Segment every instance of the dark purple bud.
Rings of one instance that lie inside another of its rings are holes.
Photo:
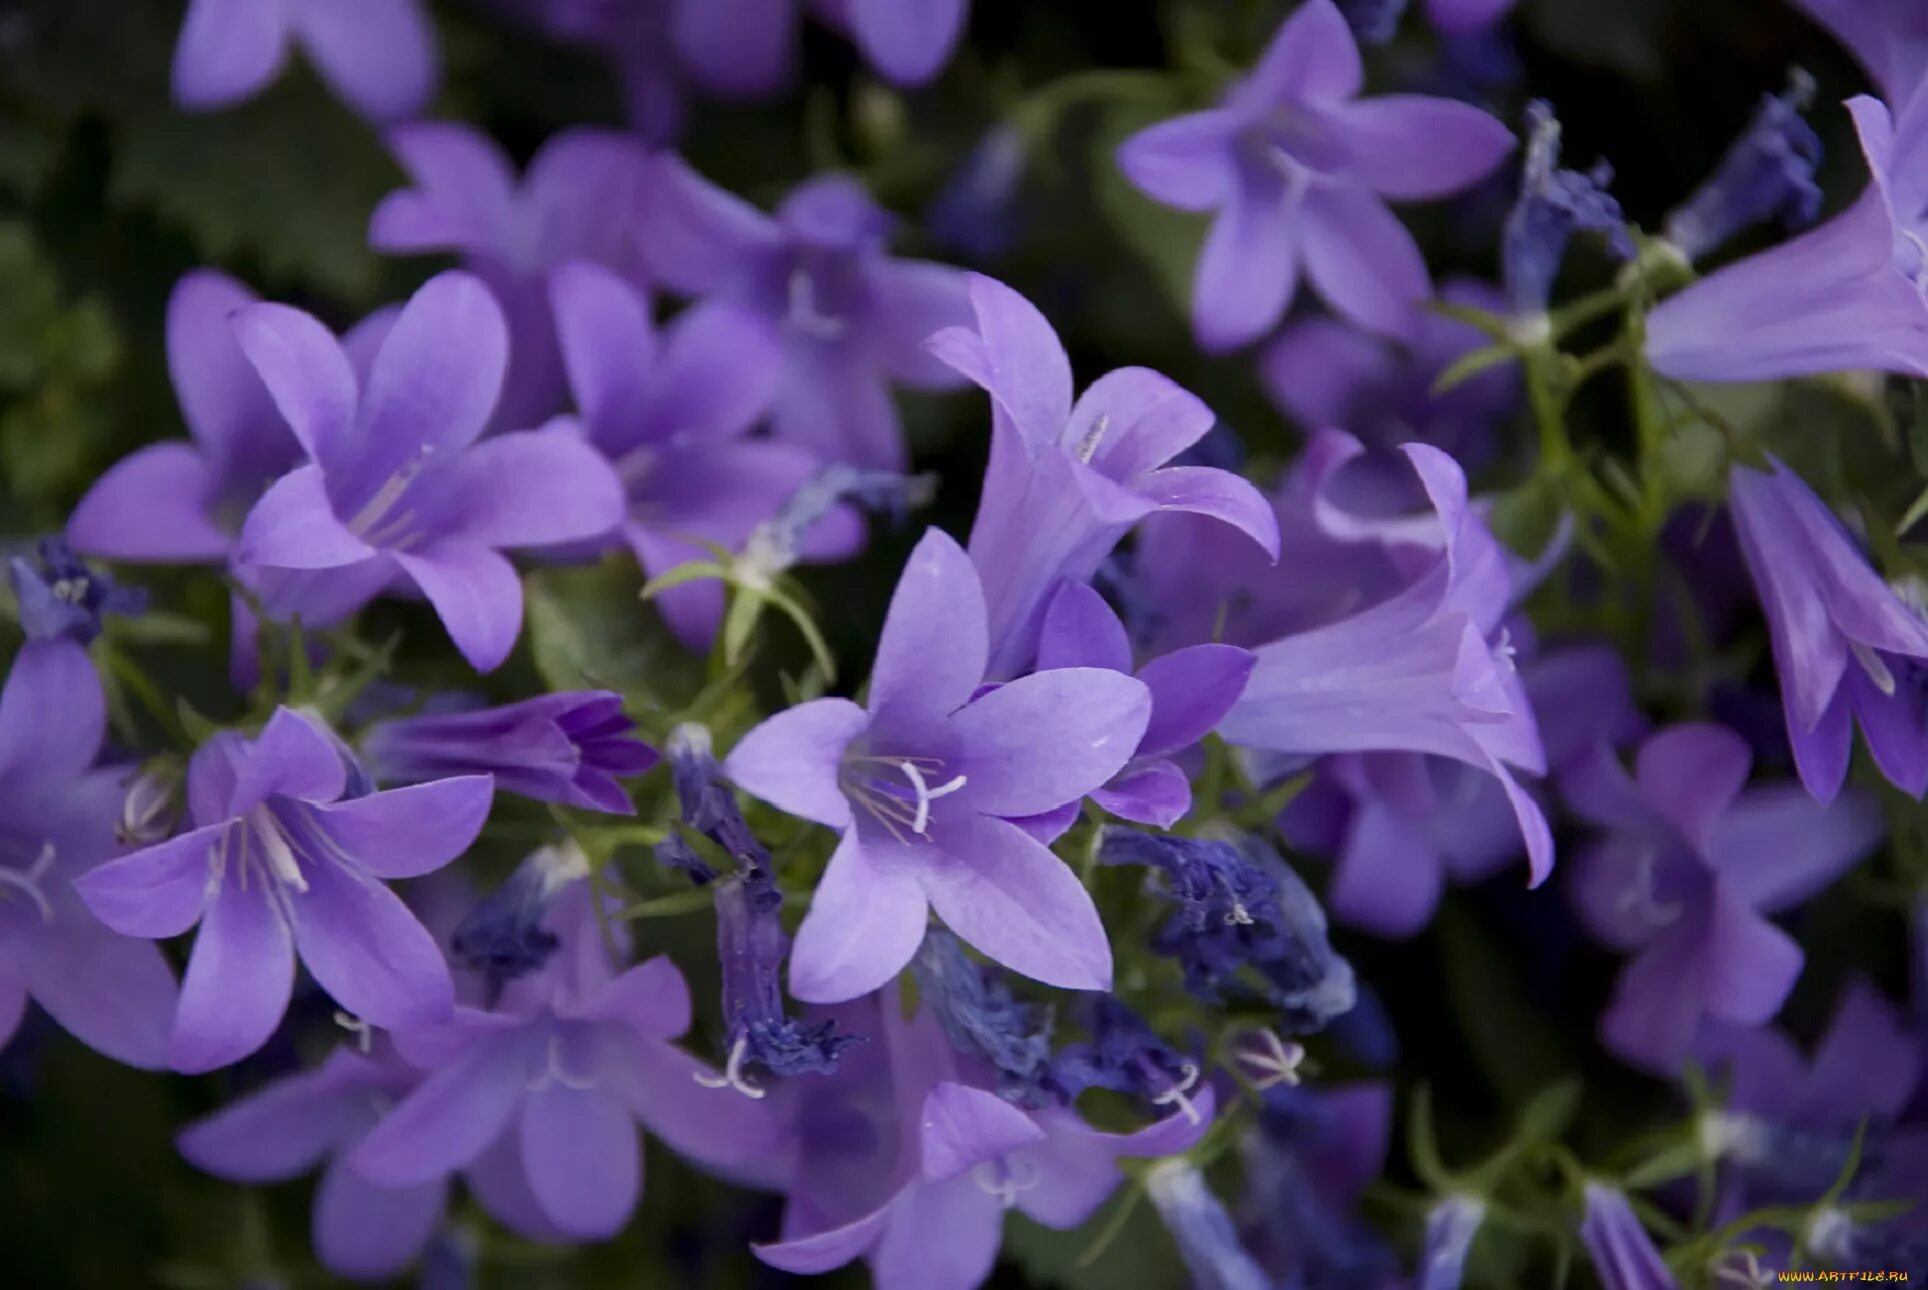
[[[1801,116],[1813,100],[1814,79],[1797,68],[1783,94],[1765,96],[1750,125],[1721,158],[1713,173],[1666,221],[1663,236],[1691,262],[1758,222],[1779,220],[1792,232],[1812,222],[1819,210],[1822,194],[1813,177],[1822,153],[1820,138]]]
[[[35,560],[15,556],[9,566],[21,626],[29,640],[71,639],[85,646],[100,635],[104,614],[137,615],[145,611],[148,599],[145,589],[119,586],[112,578],[89,567],[75,556],[63,537],[51,536],[38,540]]]
[[[1567,245],[1574,233],[1584,231],[1602,233],[1611,252],[1625,260],[1637,254],[1618,203],[1606,190],[1614,172],[1603,160],[1586,173],[1560,168],[1561,127],[1549,104],[1536,99],[1527,105],[1529,136],[1518,198],[1506,221],[1502,245],[1503,278],[1510,308],[1517,318],[1536,317],[1546,309]]]
[[[1160,1039],[1135,1012],[1106,995],[1091,1002],[1082,1018],[1090,1040],[1066,1046],[1055,1063],[1052,1078],[1071,1100],[1089,1088],[1097,1087],[1138,1096],[1157,1108],[1175,1107],[1196,1124],[1200,1116],[1191,1099],[1201,1077],[1201,1064]]]
[[[732,791],[720,781],[710,733],[697,723],[685,723],[673,729],[666,744],[682,824],[718,845],[745,871],[770,872],[770,855],[745,822]],[[700,885],[714,879],[716,872],[679,838],[658,845],[656,853],[659,862],[686,872]]]
[[[967,259],[983,262],[998,258],[1010,248],[1019,230],[1015,209],[1016,196],[1028,164],[1029,150],[1023,131],[1007,124],[987,133],[971,151],[937,195],[928,212],[929,231],[938,244],[961,252]]]

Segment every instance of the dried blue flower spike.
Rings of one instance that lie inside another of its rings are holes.
[[[1083,1019],[1091,1039],[1065,1047],[1054,1065],[1054,1079],[1073,1100],[1087,1088],[1097,1087],[1138,1096],[1155,1107],[1174,1106],[1189,1119],[1197,1117],[1193,1094],[1202,1076],[1199,1062],[1166,1043],[1134,1012],[1108,995],[1093,1000]]]
[[[1748,126],[1723,155],[1712,174],[1666,219],[1664,238],[1691,262],[1754,224],[1777,219],[1793,232],[1811,223],[1820,209],[1822,193],[1813,178],[1822,153],[1820,138],[1801,115],[1812,103],[1815,88],[1812,76],[1796,68],[1784,93],[1766,96]]]
[[[954,1048],[989,1062],[998,1072],[998,1094],[1021,1105],[1038,1106],[1063,1099],[1063,1090],[1057,1085],[1051,1066],[1052,1011],[1048,1007],[1019,1001],[994,973],[971,960],[956,937],[941,928],[929,930],[911,967],[924,1005],[936,1017]]]
[[[457,926],[450,943],[455,955],[489,982],[491,995],[499,994],[502,985],[541,969],[560,945],[558,938],[541,924],[553,901],[573,881],[589,876],[588,860],[572,842],[539,849],[524,859],[501,886],[481,903]]]
[[[1612,167],[1602,160],[1585,172],[1560,168],[1561,127],[1550,105],[1537,99],[1527,105],[1529,136],[1519,196],[1506,222],[1502,242],[1503,278],[1509,305],[1516,318],[1536,317],[1545,311],[1568,243],[1575,232],[1588,231],[1603,234],[1609,250],[1624,260],[1636,255],[1620,205],[1606,190],[1613,177]]]
[[[29,640],[71,639],[85,646],[101,635],[104,614],[137,615],[145,611],[148,601],[145,589],[119,586],[110,576],[92,569],[75,555],[64,538],[52,535],[38,540],[35,560],[15,556],[9,566],[21,627]]]

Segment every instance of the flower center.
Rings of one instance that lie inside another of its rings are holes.
[[[307,892],[308,886],[289,838],[279,819],[267,803],[255,807],[248,815],[249,831],[268,873],[273,879],[300,892]],[[245,885],[245,865],[239,880]]]
[[[1683,907],[1676,901],[1662,902],[1658,897],[1658,853],[1649,846],[1636,857],[1631,874],[1615,905],[1620,913],[1633,915],[1653,928],[1667,927],[1679,918]]]
[[[845,793],[858,803],[900,843],[906,841],[905,831],[928,839],[933,803],[966,787],[967,776],[958,774],[934,783],[944,773],[941,759],[924,756],[891,757],[858,754],[846,757],[842,782]]]
[[[1195,1063],[1185,1062],[1182,1067],[1180,1079],[1149,1099],[1154,1106],[1176,1105],[1189,1124],[1196,1125],[1202,1122],[1202,1117],[1188,1093],[1196,1086],[1200,1077],[1200,1069]],[[1141,1064],[1152,1079],[1161,1080],[1166,1079],[1148,1059]]]
[[[692,1072],[692,1078],[701,1086],[714,1089],[731,1088],[752,1099],[762,1099],[766,1094],[766,1090],[750,1082],[743,1073],[748,1046],[748,1036],[740,1036],[731,1048],[723,1074],[719,1076],[710,1076],[701,1071]]]
[[[808,268],[799,266],[791,272],[787,285],[787,321],[792,327],[806,335],[825,340],[840,339],[848,329],[848,318],[823,310],[816,280]]]
[[[23,871],[0,866],[0,898],[5,898],[9,892],[18,892],[33,905],[44,923],[51,924],[55,917],[50,900],[42,889],[43,882],[56,858],[56,851],[52,841],[43,841],[31,865]]]
[[[434,453],[434,444],[423,444],[414,454],[395,469],[348,523],[347,527],[372,547],[394,547],[403,545],[418,517],[418,507],[401,505]]]
[[[596,1088],[599,1081],[593,1073],[579,1073],[570,1071],[565,1063],[563,1049],[563,1037],[559,1034],[551,1034],[545,1049],[543,1064],[525,1079],[525,1087],[532,1092],[543,1091],[555,1085],[574,1091],[586,1091]]]
[[[1041,1181],[1041,1172],[1033,1162],[1021,1155],[1012,1155],[974,1165],[970,1171],[971,1180],[984,1192],[998,1199],[1006,1210],[1014,1206],[1020,1194],[1038,1186]]]

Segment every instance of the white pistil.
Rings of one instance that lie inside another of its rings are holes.
[[[841,337],[846,329],[846,320],[818,312],[815,297],[815,284],[807,269],[800,267],[793,270],[787,284],[789,321],[800,331],[817,338],[829,340]]]
[[[78,578],[60,578],[51,585],[50,590],[55,598],[71,604],[81,604],[85,601],[91,580],[84,577]]]
[[[1893,697],[1896,692],[1896,680],[1887,665],[1873,649],[1858,641],[1849,641],[1850,649],[1854,657],[1875,687],[1886,697]]]
[[[912,761],[904,760],[896,763],[911,784],[916,795],[916,805],[915,814],[910,826],[917,835],[927,837],[931,803],[935,800],[951,794],[965,787],[968,778],[961,773],[943,784],[933,788],[928,785],[922,773]]]
[[[1176,1104],[1188,1123],[1194,1125],[1202,1123],[1202,1116],[1188,1095],[1189,1091],[1196,1086],[1200,1076],[1200,1068],[1195,1064],[1187,1062],[1182,1069],[1180,1082],[1150,1100],[1156,1106]]]
[[[1517,668],[1517,648],[1511,640],[1510,628],[1502,627],[1499,638],[1494,650],[1494,656],[1511,672]]]
[[[971,1167],[970,1175],[975,1185],[987,1194],[998,1199],[1002,1207],[1008,1209],[1014,1206],[1020,1194],[1037,1186],[1041,1181],[1040,1171],[1028,1161],[1018,1158],[1001,1158],[996,1160],[981,1162]]]
[[[308,885],[300,870],[299,863],[282,828],[266,804],[255,808],[252,813],[255,834],[272,875],[283,883],[301,892],[308,891]]]
[[[752,1099],[762,1099],[766,1094],[766,1090],[748,1081],[742,1072],[747,1052],[747,1036],[737,1038],[731,1049],[724,1072],[720,1077],[707,1075],[700,1071],[692,1072],[692,1078],[701,1086],[714,1089],[731,1088]]]
[[[1108,414],[1101,413],[1082,437],[1076,451],[1077,458],[1081,463],[1088,464],[1092,461],[1106,431],[1109,419]]]
[[[1802,1243],[1810,1251],[1826,1259],[1845,1259],[1851,1251],[1854,1222],[1841,1208],[1830,1206],[1816,1212],[1809,1221],[1802,1236]]]
[[[373,1038],[373,1027],[367,1022],[343,1010],[336,1010],[333,1015],[333,1019],[336,1024],[353,1035],[356,1048],[364,1055],[371,1051]]]
[[[586,1091],[596,1088],[598,1081],[594,1076],[583,1076],[573,1075],[565,1069],[562,1059],[562,1037],[553,1033],[549,1038],[545,1056],[545,1068],[533,1078],[525,1081],[525,1086],[531,1091],[542,1091],[554,1084],[573,1091]]]
[[[41,889],[41,883],[57,857],[52,841],[44,841],[32,865],[23,873],[0,866],[0,888],[10,888],[22,892],[35,907],[44,923],[51,924],[55,917],[50,900]]]
[[[1641,853],[1635,863],[1635,870],[1626,888],[1621,892],[1617,905],[1620,912],[1638,915],[1652,927],[1665,927],[1677,920],[1682,909],[1678,902],[1660,902],[1657,897],[1656,884],[1658,857],[1651,847]]]
[[[371,545],[388,545],[413,516],[408,512],[384,525],[390,511],[420,474],[434,450],[434,446],[425,444],[390,476],[347,524],[349,529]],[[386,531],[376,533],[378,526]]]
[[[1267,1028],[1250,1032],[1257,1037],[1255,1044],[1241,1046],[1235,1050],[1238,1060],[1250,1071],[1258,1072],[1251,1082],[1262,1091],[1281,1083],[1295,1087],[1301,1083],[1301,1068],[1307,1053],[1301,1044],[1282,1040],[1277,1033]]]

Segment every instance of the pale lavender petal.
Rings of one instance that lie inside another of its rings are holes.
[[[1826,804],[1835,801],[1845,780],[1852,749],[1854,725],[1847,696],[1841,693],[1825,708],[1813,729],[1801,729],[1790,706],[1787,715],[1786,728],[1793,759],[1803,785],[1817,801]],[[1787,672],[1780,673],[1785,684]]]
[[[1136,751],[1151,714],[1152,696],[1142,683],[1121,673],[1098,668],[1069,668],[1037,673],[1002,685],[957,711],[950,724],[958,750],[945,769],[967,778],[957,795],[957,802],[992,815],[1025,816],[1052,810],[1097,788],[1122,769]]]
[[[342,795],[346,784],[346,770],[337,746],[305,717],[288,708],[278,707],[254,745],[252,752],[239,762],[227,811],[232,815],[243,815],[273,794],[311,801],[334,801]]]
[[[493,780],[487,775],[466,775],[375,793],[330,804],[305,806],[303,816],[333,844],[326,849],[348,857],[378,878],[397,879],[417,877],[435,871],[465,852],[486,822],[493,796]]]
[[[126,939],[72,914],[35,933],[24,964],[24,987],[61,1027],[97,1051],[124,1064],[143,1069],[161,1069],[169,1065],[168,1031],[177,998],[173,971],[159,949],[148,941]]]
[[[1200,1089],[1192,1107],[1195,1115],[1174,1114],[1132,1134],[1112,1134],[1094,1130],[1072,1110],[1052,1108],[1035,1113],[1046,1134],[1046,1142],[1020,1159],[1035,1172],[1035,1183],[1018,1194],[1017,1207],[1030,1218],[1049,1227],[1068,1230],[1084,1224],[1125,1177],[1117,1162],[1120,1157],[1161,1158],[1191,1150],[1213,1126],[1217,1098],[1209,1083]]]
[[[372,1182],[391,1187],[412,1186],[430,1182],[475,1160],[503,1130],[524,1091],[527,1064],[522,1031],[511,1031],[485,1037],[449,1064],[435,1071],[378,1124],[351,1153],[350,1163]]]
[[[745,265],[774,252],[780,236],[773,218],[699,175],[678,157],[665,154],[654,159],[650,179],[644,190],[640,226],[650,229],[641,249],[653,276],[674,291],[692,295],[713,291],[744,270]]]
[[[1829,31],[1856,56],[1890,102],[1903,104],[1922,82],[1924,69],[1928,69],[1928,14],[1908,0],[1793,0],[1795,6]]]
[[[1750,905],[1769,913],[1792,907],[1819,892],[1881,843],[1887,828],[1875,800],[1857,790],[1843,795],[1827,805],[1818,804],[1797,784],[1777,784],[1748,790],[1713,828],[1707,856],[1733,891]]]
[[[313,1214],[313,1237],[319,1262],[335,1274],[357,1280],[382,1280],[401,1273],[420,1256],[442,1220],[447,1205],[446,1184],[439,1180],[414,1187],[383,1189],[362,1178],[344,1156],[331,1161],[316,1190]]]
[[[744,432],[767,411],[776,395],[784,364],[782,337],[772,320],[728,303],[695,306],[678,317],[665,334],[662,351],[638,415],[649,439],[666,440],[676,435],[723,436]]]
[[[1182,649],[1153,660],[1136,674],[1152,693],[1152,715],[1138,750],[1139,756],[1162,757],[1191,746],[1215,727],[1238,699],[1258,660],[1252,652],[1229,645],[1207,644]]]
[[[378,880],[329,859],[303,865],[309,889],[287,897],[295,940],[301,959],[317,982],[349,1013],[384,1030],[424,1029],[448,1021],[454,1006],[454,988],[449,968],[434,938],[400,899]]]
[[[607,460],[572,430],[560,428],[497,434],[469,449],[451,470],[449,532],[463,540],[495,548],[558,545],[608,534],[621,524],[625,511],[624,488]]]
[[[1245,533],[1275,561],[1280,553],[1279,519],[1272,505],[1253,483],[1231,472],[1208,467],[1173,466],[1151,472],[1138,482],[1138,491],[1145,500],[1162,510],[1189,512],[1212,517]]]
[[[969,1171],[975,1165],[996,1159],[1043,1140],[1044,1134],[1027,1113],[991,1092],[947,1080],[936,1085],[924,1097],[918,1123],[921,1175],[927,1183],[942,1182]]]
[[[1671,727],[1652,736],[1641,746],[1636,759],[1636,778],[1642,793],[1680,832],[1697,851],[1706,852],[1717,828],[1747,780],[1753,756],[1745,740],[1727,728],[1706,723],[1693,723]]]
[[[1774,1017],[1798,978],[1805,957],[1799,945],[1786,933],[1751,908],[1739,896],[1723,887],[1717,888],[1704,953],[1707,962],[1706,1007],[1711,1014],[1739,1024],[1764,1024]]]
[[[0,695],[0,780],[24,796],[47,787],[62,787],[92,766],[105,733],[105,697],[86,650],[71,640],[25,641],[15,656]]]
[[[500,304],[479,278],[458,270],[435,275],[410,298],[377,352],[361,405],[352,460],[353,477],[339,482],[331,478],[331,490],[338,498],[351,495],[362,505],[399,470],[425,453],[457,451],[474,441],[488,423],[501,390],[508,357],[508,327]]]
[[[979,578],[966,553],[946,533],[931,528],[907,559],[889,606],[872,669],[868,704],[874,723],[883,724],[903,719],[919,723],[952,712],[967,704],[984,677],[989,648],[987,613]]]
[[[1623,968],[1599,1027],[1603,1045],[1629,1063],[1661,1074],[1676,1071],[1687,1053],[1704,1009],[1707,969],[1698,943],[1704,929],[1682,923],[1672,926]]]
[[[954,389],[960,382],[960,374],[929,351],[929,338],[951,327],[968,326],[972,316],[967,274],[951,266],[919,260],[891,259],[871,266],[869,277],[874,299],[874,327],[881,350],[880,359],[888,373],[896,380],[925,389]]]
[[[1204,438],[1216,421],[1216,415],[1199,398],[1161,374],[1142,367],[1125,367],[1108,372],[1090,385],[1076,403],[1060,438],[1062,447],[1111,480],[1128,483],[1166,463]]]
[[[792,75],[795,53],[798,0],[698,0],[694,3],[678,3],[671,10],[670,36],[692,79],[715,94],[749,97],[763,95],[782,87]]]
[[[75,879],[74,888],[99,921],[123,935],[148,939],[165,939],[184,933],[200,917],[214,880],[211,864],[217,848],[224,846],[236,825],[226,822],[207,826],[99,866]]]
[[[379,121],[407,117],[422,109],[433,91],[437,73],[437,52],[433,30],[418,0],[326,0],[322,3],[296,3],[289,6],[290,15],[308,55],[322,75],[347,103],[369,118]]]
[[[298,468],[273,484],[250,511],[237,541],[236,556],[242,563],[272,568],[297,569],[331,569],[360,563],[379,554],[337,518],[320,467],[311,464]]]
[[[331,464],[342,447],[356,413],[360,387],[351,363],[332,333],[313,316],[285,305],[262,303],[242,307],[229,317],[234,337],[301,446],[317,463]]]
[[[1049,601],[1041,626],[1036,668],[1040,671],[1071,667],[1089,667],[1129,673],[1132,665],[1132,647],[1122,622],[1100,594],[1085,582],[1065,581]]]
[[[1128,770],[1108,784],[1089,793],[1091,800],[1111,815],[1168,830],[1189,812],[1192,804],[1190,781],[1183,771],[1169,761],[1158,760]],[[1039,838],[1048,843],[1054,836]]]
[[[288,51],[287,13],[284,6],[252,0],[192,0],[174,52],[172,75],[173,94],[177,103],[191,109],[218,108],[246,99],[275,79],[285,65]]]
[[[1282,24],[1251,74],[1228,93],[1227,104],[1248,111],[1262,110],[1291,99],[1321,104],[1350,99],[1360,91],[1364,75],[1357,44],[1347,22],[1332,0],[1307,0]]]
[[[1515,139],[1503,124],[1479,108],[1452,99],[1397,94],[1361,99],[1333,108],[1325,119],[1334,129],[1335,143],[1345,151],[1347,173],[1379,194],[1394,200],[1426,200],[1465,190],[1493,171],[1513,148]]]
[[[550,1245],[570,1244],[571,1238],[551,1222],[530,1189],[519,1146],[519,1134],[512,1124],[497,1136],[465,1169],[463,1175],[470,1192],[484,1212],[514,1233],[528,1240]]]
[[[801,1275],[815,1275],[840,1267],[858,1256],[875,1243],[892,1211],[892,1204],[887,1204],[837,1227],[795,1236],[777,1242],[755,1243],[750,1247],[760,1261],[780,1270]]]
[[[1164,120],[1130,137],[1118,148],[1117,163],[1127,179],[1145,194],[1166,205],[1189,211],[1211,210],[1231,199],[1237,175],[1230,149],[1237,134],[1249,124],[1243,114],[1226,110],[1212,110]]]
[[[480,672],[492,671],[506,660],[520,631],[522,615],[522,586],[513,566],[500,554],[481,546],[448,544],[409,554],[395,553],[394,559],[429,599],[457,648],[468,662]]]
[[[588,1004],[574,1014],[584,1019],[617,1021],[638,1035],[667,1041],[685,1034],[691,1024],[692,1006],[688,986],[674,962],[666,956],[659,955],[627,969],[606,984]]]
[[[748,792],[793,815],[839,829],[851,824],[850,809],[839,780],[846,747],[871,724],[869,715],[854,702],[833,698],[812,701],[775,714],[748,732],[723,761],[723,773]]]
[[[530,161],[523,184],[522,234],[548,258],[578,257],[632,270],[641,251],[637,244],[638,214],[651,170],[648,151],[626,131],[595,127],[576,127],[551,136]]]
[[[969,0],[920,0],[916,4],[898,0],[848,0],[848,13],[855,40],[871,64],[890,81],[904,87],[919,86],[933,79],[949,60],[965,23]]]
[[[806,448],[824,460],[844,462],[871,469],[901,471],[905,466],[905,452],[898,416],[885,378],[873,359],[859,347],[805,342],[791,346],[783,381],[773,409],[773,432],[778,439]]]
[[[1432,294],[1431,279],[1412,235],[1380,199],[1362,188],[1315,188],[1306,196],[1304,212],[1304,250],[1307,272],[1320,295],[1333,309],[1370,331],[1397,338],[1408,338],[1415,324],[1415,307]]]
[[[1014,425],[1033,455],[1055,443],[1073,407],[1073,380],[1069,360],[1052,326],[1032,303],[1013,289],[984,275],[972,274],[969,279],[969,294],[976,324],[974,329],[960,328],[943,331],[928,340],[933,354],[991,394],[994,402]]]
[[[295,955],[289,924],[258,882],[245,889],[236,880],[223,882],[209,906],[190,956],[168,1051],[168,1065],[184,1073],[200,1073],[233,1063],[259,1049],[274,1031],[288,1007],[294,980]]]
[[[764,1100],[751,1101],[736,1089],[720,1083],[718,1071],[679,1048],[633,1036],[617,1050],[615,1059],[608,1067],[617,1092],[650,1133],[684,1157],[745,1186],[772,1187],[781,1180],[790,1125]]]
[[[882,1235],[871,1257],[878,1286],[917,1286],[935,1290],[973,1290],[987,1279],[996,1260],[1003,1224],[1003,1209],[998,1201],[967,1175],[944,1182],[909,1188],[892,1206]]]
[[[629,281],[601,265],[585,261],[571,261],[550,273],[548,292],[564,367],[575,403],[596,442],[634,415],[642,396],[646,376],[655,364],[656,339],[646,296]]]
[[[308,1171],[362,1120],[365,1092],[345,1080],[333,1062],[326,1066],[280,1078],[190,1124],[176,1136],[176,1146],[184,1158],[203,1171],[232,1181],[267,1182],[289,1179]]]
[[[873,859],[854,828],[847,830],[816,889],[792,947],[789,978],[791,994],[804,1002],[831,1003],[857,998],[885,984],[909,962],[924,938],[929,904],[912,870],[897,854]]]
[[[184,273],[169,296],[165,324],[169,376],[190,434],[206,453],[210,471],[216,477],[271,475],[293,464],[296,448],[254,368],[236,342],[229,320],[236,311],[256,303],[257,297],[246,286],[215,270],[201,269]]]
[[[581,1090],[555,1083],[524,1098],[518,1120],[520,1148],[531,1192],[547,1216],[559,1229],[578,1239],[604,1239],[620,1231],[633,1211],[642,1189],[642,1156],[635,1126],[623,1104],[603,1088]]]
[[[1380,936],[1401,939],[1415,935],[1430,922],[1443,890],[1444,874],[1439,858],[1429,841],[1410,823],[1374,800],[1358,801],[1327,894],[1328,906],[1337,919]]]
[[[370,222],[369,241],[376,249],[393,252],[459,249],[475,252],[495,251],[507,245],[512,235],[516,180],[508,159],[488,135],[465,124],[422,122],[399,127],[386,134],[386,142],[416,187],[392,192],[377,205]]]
[[[1228,352],[1259,338],[1278,323],[1296,293],[1303,242],[1306,236],[1305,197],[1297,187],[1288,191],[1275,182],[1247,179],[1222,206],[1204,241],[1193,284],[1192,320],[1199,346],[1212,353]]]
[[[83,553],[132,562],[214,562],[226,558],[230,537],[209,515],[216,482],[199,450],[186,442],[165,442],[140,449],[109,468],[84,495],[67,523],[66,534],[73,547]]]
[[[1815,1052],[1802,1097],[1801,1120],[1848,1122],[1866,1114],[1884,1117],[1901,1116],[1918,1084],[1924,1061],[1923,1051],[1904,1014],[1866,980],[1858,976],[1850,980]]]
[[[1104,928],[1089,893],[1068,866],[1051,851],[1010,822],[984,815],[947,823],[935,834],[944,854],[941,862],[919,865],[916,877],[934,910],[954,932],[991,959],[1026,976],[1064,989],[1099,990],[1111,988],[1112,958]]]

